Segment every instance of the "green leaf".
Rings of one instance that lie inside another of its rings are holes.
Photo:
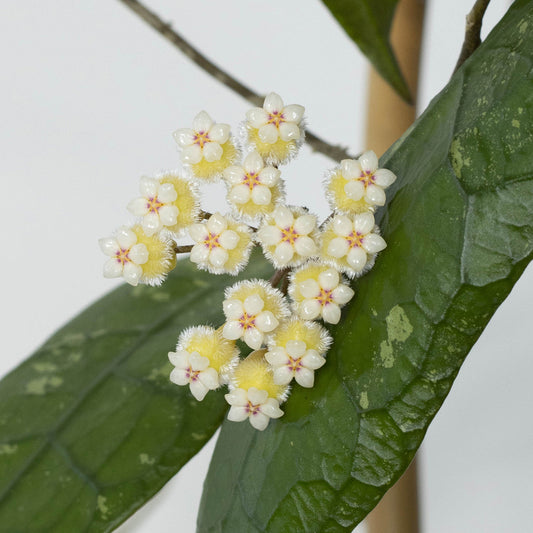
[[[428,426],[447,395],[464,358],[533,255],[533,1],[518,0],[479,50],[467,61],[415,125],[383,158],[381,164],[398,174],[391,201],[380,222],[388,247],[379,257],[373,270],[358,282],[358,294],[334,332],[334,345],[312,391],[296,387],[284,408],[287,414],[262,432],[255,431],[247,424],[224,421],[205,485],[199,520],[199,532],[275,532],[296,531],[328,533],[353,530],[405,470],[422,440]]]
[[[394,13],[398,0],[323,0],[324,3],[349,36],[371,62],[375,68],[381,75],[397,92],[405,100],[411,102],[410,93],[397,62],[389,41],[389,35]]]
[[[221,392],[208,394],[203,402],[197,402],[186,387],[178,387],[169,381],[171,366],[167,358],[168,351],[174,349],[179,332],[187,326],[201,324],[221,325],[223,289],[236,278],[199,273],[189,261],[180,263],[161,288],[122,286],[96,303],[59,331],[34,355],[0,382],[0,530],[12,532],[50,531],[59,532],[109,532],[150,498],[204,445],[220,424],[226,408]],[[247,270],[246,277],[267,275],[271,269],[264,261],[258,260]]]

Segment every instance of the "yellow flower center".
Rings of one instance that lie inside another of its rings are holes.
[[[267,124],[274,124],[278,129],[280,125],[280,124],[284,122],[285,122],[285,118],[282,112],[276,111],[272,112],[274,113],[269,113],[268,118]]]
[[[209,138],[208,132],[201,131],[199,132],[195,132],[193,144],[197,144],[202,148],[205,146],[203,145],[209,142],[213,142]]]
[[[297,372],[298,371],[303,367],[302,358],[293,359],[291,356],[288,356],[289,360],[288,368],[293,372]]]
[[[360,175],[358,179],[358,181],[360,181],[364,184],[365,188],[366,189],[369,185],[374,183],[375,179],[374,172],[370,171],[365,171],[363,170]]]
[[[147,203],[147,207],[149,211],[149,212],[156,213],[160,210],[159,209],[165,204],[160,201],[159,200],[157,196],[153,197],[148,198]]]
[[[189,367],[186,371],[186,376],[190,381],[191,382],[197,381],[199,379],[198,377],[200,373],[200,371],[196,371],[191,368],[193,367]]]
[[[259,412],[260,406],[261,405],[256,405],[248,401],[248,403],[246,407],[246,410],[249,415],[255,415]]]
[[[220,247],[219,238],[219,234],[217,234],[209,233],[208,237],[203,242],[205,246],[209,248],[209,250]]]
[[[291,227],[283,229],[281,229],[282,235],[281,243],[282,242],[287,242],[292,245],[295,243],[295,242],[301,235],[296,232],[293,226],[291,226]]]
[[[248,315],[245,311],[244,313],[239,320],[241,327],[245,330],[255,327],[255,320],[257,315]]]
[[[131,249],[127,248],[129,249],[121,249],[115,253],[116,260],[123,265],[126,263],[132,262],[131,261],[128,255]]]
[[[333,299],[331,295],[333,291],[332,290],[328,290],[321,288],[320,293],[315,299],[319,302],[322,307],[330,303],[333,303]]]
[[[251,192],[255,186],[260,184],[259,178],[258,174],[252,172],[250,173],[246,172],[242,183],[248,186],[250,190]]]
[[[353,232],[351,233],[346,238],[346,242],[347,241],[350,247],[350,248],[361,247],[364,236],[358,232]]]

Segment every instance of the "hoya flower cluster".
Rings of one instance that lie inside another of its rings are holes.
[[[159,285],[176,265],[177,239],[184,233],[186,229],[199,220],[200,215],[198,190],[196,184],[182,172],[170,171],[151,177],[142,177],[139,186],[139,196],[131,200],[127,206],[128,211],[138,218],[133,225],[123,226],[117,230],[113,236],[100,239],[99,243],[102,250],[109,258],[104,266],[104,276],[109,278],[122,277],[133,286],[143,282],[150,285]]]
[[[282,166],[295,156],[305,137],[304,108],[296,104],[286,105],[278,94],[270,93],[262,106],[249,110],[236,138],[228,124],[216,123],[204,110],[197,114],[190,128],[179,129],[173,134],[181,155],[181,170],[141,178],[138,197],[128,203],[128,209],[137,219],[133,225],[120,228],[113,237],[99,240],[102,251],[109,257],[104,267],[105,277],[122,277],[133,286],[138,283],[159,284],[176,264],[176,254],[190,252],[189,259],[197,268],[211,273],[236,275],[246,267],[253,246],[260,246],[275,270],[271,280],[253,279],[241,281],[227,287],[222,307],[225,320],[222,324],[195,326],[180,332],[175,351],[167,354],[174,367],[169,378],[177,385],[188,386],[193,396],[200,401],[212,390],[227,386],[228,419],[236,422],[248,420],[255,429],[264,430],[272,419],[282,417],[281,405],[289,398],[290,386],[313,387],[316,371],[324,365],[332,339],[323,324],[337,324],[341,318],[341,308],[355,296],[348,279],[362,274],[373,265],[377,253],[387,247],[374,220],[374,209],[385,204],[385,189],[395,181],[395,175],[387,169],[379,169],[376,154],[368,151],[355,160],[344,160],[326,176],[326,195],[334,212],[320,225],[317,217],[305,208],[286,204]],[[217,180],[225,182],[230,213],[200,211],[199,185]],[[180,239],[188,239],[189,245],[178,245]]]

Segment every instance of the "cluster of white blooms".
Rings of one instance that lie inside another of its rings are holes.
[[[185,230],[200,219],[199,196],[196,184],[182,172],[170,171],[151,177],[142,177],[139,186],[140,196],[130,201],[127,208],[137,219],[133,225],[120,227],[114,237],[102,238],[99,242],[102,252],[110,257],[104,266],[104,276],[109,278],[120,277],[132,285],[143,283],[159,286],[176,264],[177,239],[183,235]]]
[[[195,398],[201,402],[209,391],[228,386],[229,392],[224,396],[230,407],[228,419],[235,422],[248,420],[255,429],[264,430],[271,420],[283,416],[280,406],[288,397],[292,381],[306,389],[314,385],[316,371],[326,363],[326,355],[332,340],[326,328],[317,321],[336,325],[341,319],[341,310],[355,295],[348,279],[362,274],[371,268],[378,252],[387,247],[374,220],[374,210],[386,203],[385,189],[397,179],[391,171],[378,168],[377,156],[369,150],[356,159],[344,160],[326,176],[326,195],[333,212],[321,226],[315,216],[302,207],[286,205],[283,178],[279,167],[295,156],[305,137],[304,108],[297,104],[285,105],[279,94],[269,93],[262,108],[249,109],[237,139],[232,136],[230,125],[215,122],[204,110],[195,116],[191,128],[178,129],[173,135],[181,152],[182,170],[141,178],[140,196],[129,203],[128,210],[138,218],[133,226],[120,228],[114,237],[99,240],[102,251],[109,257],[104,267],[104,277],[122,277],[133,286],[138,283],[159,284],[176,264],[176,253],[190,252],[189,260],[198,268],[214,274],[236,275],[246,267],[253,246],[257,244],[276,269],[270,281],[256,279],[240,281],[227,288],[222,308],[226,320],[216,328],[198,325],[180,333],[175,351],[168,354],[173,369],[169,379],[178,385],[187,385]],[[223,179],[232,213],[210,213],[199,210],[198,185]],[[179,239],[189,237],[193,244],[178,246]]]

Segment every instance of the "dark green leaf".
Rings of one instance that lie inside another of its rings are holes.
[[[248,424],[224,422],[205,485],[199,520],[199,532],[350,532],[407,468],[433,417],[447,395],[464,358],[533,255],[533,1],[517,0],[507,15],[412,128],[385,156],[381,163],[399,176],[381,226],[389,248],[378,258],[375,268],[358,283],[358,294],[334,333],[334,345],[312,391],[296,387],[285,407],[286,415],[262,432],[254,431]]]
[[[394,13],[398,0],[322,0],[346,32],[348,36],[352,39],[381,75],[398,93],[401,97],[407,101],[411,99],[410,93],[395,57],[389,41],[389,35]]]
[[[198,273],[188,261],[180,264],[161,288],[123,286],[93,305],[52,337],[40,350],[0,382],[0,530],[6,532],[52,531],[69,533],[110,531],[143,504],[203,446],[220,424],[226,408],[221,392],[208,394],[203,402],[197,402],[185,387],[178,387],[168,381],[171,368],[166,352],[174,349],[179,332],[188,325],[206,324],[219,325],[223,320],[221,304],[224,289],[234,278]],[[269,273],[271,267],[258,258],[245,276],[261,276]]]

